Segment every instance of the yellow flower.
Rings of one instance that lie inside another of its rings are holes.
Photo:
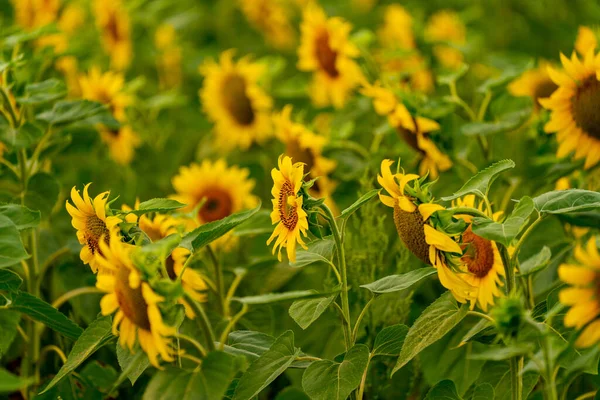
[[[413,30],[413,20],[411,15],[407,12],[405,8],[396,4],[386,6],[384,18],[384,25],[376,32],[380,43],[385,48],[410,49],[415,49],[415,40]]]
[[[281,262],[281,248],[286,247],[288,260],[295,263],[296,257],[296,243],[300,244],[303,248],[307,248],[301,236],[307,236],[308,224],[307,213],[302,209],[303,201],[303,197],[298,195],[302,185],[304,173],[304,165],[299,162],[292,164],[292,158],[281,155],[278,160],[278,168],[273,168],[271,172],[274,183],[271,193],[273,197],[272,201],[273,209],[271,216],[272,224],[277,224],[273,233],[267,241],[267,246],[275,239],[276,239],[273,249],[273,255],[278,249],[278,258]]]
[[[425,39],[429,42],[435,43],[438,42],[445,42],[457,46],[464,45],[466,41],[466,29],[456,12],[448,10],[441,10],[430,17],[425,30]],[[442,65],[448,68],[457,68],[463,63],[463,56],[461,51],[456,48],[446,44],[436,44],[433,48],[433,53]]]
[[[60,0],[11,0],[15,11],[15,19],[19,25],[27,30],[30,30],[44,26],[56,21],[60,5]]]
[[[100,243],[104,242],[108,243],[110,236],[110,232],[116,228],[121,221],[118,217],[106,215],[106,204],[109,196],[109,192],[104,192],[98,195],[92,200],[88,193],[88,188],[92,183],[88,183],[83,189],[83,199],[74,186],[71,191],[71,199],[74,205],[72,205],[66,200],[66,208],[72,219],[72,225],[77,231],[77,236],[79,243],[83,245],[80,253],[80,257],[84,264],[89,264],[93,271],[97,273],[98,265],[95,255],[101,252]]]
[[[575,159],[585,158],[584,168],[588,169],[600,162],[600,115],[597,111],[600,106],[600,83],[598,79],[600,75],[600,55],[594,55],[594,49],[589,49],[582,61],[574,52],[570,59],[561,53],[561,59],[564,69],[564,73],[549,67],[548,72],[552,80],[558,85],[558,89],[548,98],[538,99],[544,108],[551,110],[550,120],[543,128],[548,133],[557,132],[558,146],[557,157],[561,158],[573,152]]]
[[[246,18],[253,27],[262,33],[267,41],[275,47],[279,49],[288,49],[294,44],[295,38],[295,33],[290,22],[289,11],[288,5],[286,4],[287,0],[239,0],[239,4],[242,11]]]
[[[136,132],[134,132],[130,125],[121,125],[118,129],[114,130],[101,126],[99,128],[101,139],[108,145],[111,157],[116,162],[122,165],[126,165],[130,163],[134,156],[135,150],[141,143],[140,139]]]
[[[110,71],[102,73],[98,67],[92,67],[88,74],[80,77],[79,82],[82,94],[82,98],[99,102],[107,105],[116,119],[122,122],[125,118],[125,109],[131,102],[131,98],[128,94],[124,92],[124,87],[125,83],[123,74],[118,72]]]
[[[155,32],[155,45],[158,51],[157,64],[161,86],[165,88],[172,88],[181,84],[182,77],[181,68],[181,63],[182,57],[181,50],[176,42],[176,33],[174,27],[168,24],[161,24]]]
[[[126,69],[130,64],[132,57],[132,47],[130,35],[130,23],[129,16],[121,1],[122,0],[94,0],[94,9],[96,20],[96,25],[100,31],[104,49],[110,55],[111,65],[114,69],[121,70]]]
[[[79,78],[78,63],[76,57],[72,56],[62,56],[56,61],[55,65],[56,69],[64,75],[68,92],[70,97],[81,97],[81,88],[79,82]]]
[[[309,90],[313,103],[320,108],[331,104],[336,108],[342,108],[349,98],[354,88],[358,86],[364,79],[361,70],[354,60],[359,54],[359,50],[348,38],[352,26],[341,18],[337,17],[328,18],[322,9],[312,3],[304,10],[301,28],[301,43],[298,49],[298,69],[313,72],[313,79]]]
[[[548,68],[552,65],[545,61],[540,61],[539,66],[536,68],[525,72],[518,78],[511,82],[508,86],[509,92],[514,96],[530,96],[534,101],[537,110],[540,106],[539,99],[550,96],[558,87],[552,80],[548,72]]]
[[[595,50],[597,47],[597,38],[595,33],[589,27],[579,26],[578,33],[575,44],[575,49],[581,56],[585,56],[586,53],[590,50]]]
[[[164,323],[159,304],[164,302],[164,298],[155,293],[148,282],[144,281],[140,272],[133,264],[130,258],[131,252],[136,247],[123,243],[114,236],[107,245],[104,241],[100,244],[101,254],[96,255],[97,261],[101,268],[101,272],[97,276],[97,288],[106,293],[100,301],[102,315],[109,315],[115,313],[113,320],[113,334],[118,335],[120,345],[133,351],[136,341],[139,341],[140,347],[146,352],[151,363],[155,367],[160,368],[159,355],[163,361],[169,362],[173,361],[175,351],[172,347],[170,336],[174,335],[176,331],[174,327],[169,326]]]
[[[55,54],[62,54],[68,49],[69,41],[80,27],[84,24],[85,20],[84,10],[78,5],[72,4],[68,4],[62,11],[58,20],[57,27],[60,32],[44,36],[36,41],[36,45],[40,47],[53,47]]]
[[[266,68],[262,64],[251,62],[249,58],[245,57],[236,62],[232,61],[234,50],[229,50],[222,53],[218,64],[210,60],[200,67],[200,71],[204,76],[204,82],[200,94],[203,107],[209,118],[216,124],[215,128],[218,144],[222,147],[228,149],[235,147],[248,149],[253,142],[263,142],[271,133],[270,114],[272,106],[272,99],[258,84],[259,79],[263,76]]]
[[[452,257],[460,256],[462,251],[459,245],[453,238],[442,232],[435,229],[430,222],[430,217],[436,212],[445,208],[432,202],[418,204],[416,199],[407,192],[407,187],[410,182],[420,179],[418,175],[400,173],[392,174],[390,168],[394,161],[389,160],[383,160],[381,166],[381,174],[376,179],[388,194],[380,193],[379,197],[383,204],[394,209],[394,221],[399,236],[405,245],[411,252],[425,263],[431,265],[437,269],[439,279],[443,286],[449,289],[457,300],[463,303],[470,299],[472,288],[463,278],[463,274],[459,274],[448,267],[447,260]]]
[[[593,237],[588,241],[585,249],[579,245],[575,249],[576,264],[563,264],[559,267],[558,272],[560,279],[570,286],[559,293],[560,302],[571,307],[565,316],[564,323],[566,327],[584,328],[575,343],[576,347],[589,347],[600,341],[600,305],[598,289],[600,285],[600,255],[597,244],[597,238]]]

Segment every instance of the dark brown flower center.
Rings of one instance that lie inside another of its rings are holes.
[[[129,320],[139,328],[150,331],[151,327],[147,312],[148,306],[143,296],[141,286],[134,289],[130,287],[129,278],[130,270],[123,266],[118,268],[115,278],[116,279],[115,292],[120,309]]]
[[[418,210],[411,212],[407,212],[403,210],[396,204],[394,208],[394,220],[398,234],[405,245],[410,251],[425,263],[431,265],[429,258],[429,246],[426,242],[423,217]]]
[[[254,122],[255,116],[251,101],[246,94],[246,81],[242,76],[234,74],[225,79],[223,85],[223,92],[224,106],[235,120],[241,125],[249,125]]]
[[[401,139],[417,152],[422,152],[422,150],[418,147],[417,136],[416,134],[400,126],[399,125],[396,129],[396,130]]]
[[[541,98],[546,98],[550,96],[558,87],[551,79],[547,79],[536,86],[534,90],[534,97],[536,104],[534,105],[538,108],[540,107],[539,100]]]
[[[97,252],[101,254],[99,246],[99,240],[103,237],[106,244],[109,244],[109,231],[104,221],[95,215],[87,216],[86,223],[85,238],[87,246],[91,251],[93,255]]]
[[[213,188],[201,195],[200,198],[206,201],[199,211],[199,217],[204,222],[210,222],[222,219],[232,214],[233,210],[233,202],[229,193],[219,188]]]
[[[467,266],[469,272],[479,278],[485,277],[492,270],[494,263],[494,253],[491,241],[483,238],[473,233],[470,227],[464,232],[462,239],[463,244],[461,247],[463,250],[463,255],[460,260]]]
[[[582,129],[587,134],[599,140],[600,140],[600,83],[594,74],[581,82],[577,89],[575,94],[572,99],[572,111],[574,119],[578,127]]]
[[[308,149],[303,149],[300,144],[298,140],[292,140],[286,143],[286,154],[294,160],[294,162],[300,162],[305,164],[305,171],[310,171],[314,165],[315,158],[312,152]]]
[[[283,185],[279,193],[278,204],[278,208],[281,220],[283,224],[287,229],[292,230],[295,228],[298,222],[298,215],[297,211],[296,206],[291,206],[288,201],[289,197],[295,198],[296,196],[293,185],[289,180],[286,180]]]
[[[177,279],[177,275],[174,269],[175,262],[172,256],[173,255],[169,255],[165,262],[166,266],[167,273],[169,277],[173,282]]]
[[[323,31],[316,39],[315,48],[315,55],[321,67],[330,77],[335,78],[339,76],[339,72],[336,65],[337,53],[330,47],[329,40],[329,34],[327,31]]]
[[[119,24],[117,19],[117,15],[113,13],[111,13],[105,28],[108,33],[109,36],[114,43],[119,42],[121,39],[121,34]]]

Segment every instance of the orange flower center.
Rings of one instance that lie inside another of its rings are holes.
[[[339,72],[336,66],[337,52],[331,49],[329,42],[329,33],[325,30],[317,37],[315,45],[315,55],[321,67],[330,77],[335,78],[339,76]]]
[[[493,267],[494,263],[494,253],[492,245],[492,242],[473,233],[470,227],[464,232],[462,240],[463,244],[461,247],[464,253],[460,260],[467,266],[469,272],[479,278],[485,277]]]
[[[429,246],[426,241],[424,230],[424,222],[422,216],[418,210],[411,212],[407,212],[403,210],[396,204],[394,208],[394,213],[393,215],[398,234],[405,245],[411,252],[424,262],[430,265],[429,256]]]
[[[254,122],[255,116],[251,101],[246,94],[246,82],[243,76],[233,74],[225,79],[222,87],[224,96],[224,106],[235,120],[238,123],[245,126],[250,125]]]
[[[578,87],[576,92],[572,99],[572,111],[574,119],[578,127],[588,134],[600,141],[600,111],[600,83],[594,74],[582,81]]]
[[[224,190],[217,188],[213,188],[201,195],[200,198],[206,199],[204,204],[199,211],[198,215],[203,222],[210,222],[219,220],[232,214],[233,210],[233,202],[229,193]]]
[[[289,202],[288,198],[295,198],[296,196],[293,185],[289,180],[286,180],[283,185],[279,193],[278,204],[278,208],[281,220],[283,224],[287,229],[292,230],[295,228],[298,222],[298,216],[296,206],[292,206]]]
[[[127,318],[139,328],[150,331],[151,327],[147,312],[148,306],[143,296],[141,286],[134,289],[130,287],[129,280],[129,269],[123,266],[117,269],[116,277],[115,294],[116,294],[118,303],[121,310]]]
[[[93,255],[98,251],[101,255],[99,245],[99,240],[103,237],[106,244],[109,244],[109,231],[104,221],[95,215],[91,215],[86,218],[86,224],[85,237],[86,243]]]

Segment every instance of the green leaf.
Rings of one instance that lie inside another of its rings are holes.
[[[462,338],[459,346],[462,346],[474,339],[481,336],[485,333],[492,330],[494,326],[493,322],[487,319],[480,319],[476,324],[472,326],[469,330]]]
[[[2,333],[0,336],[0,359],[5,355],[13,341],[17,333],[17,328],[19,324],[20,318],[20,313],[8,310],[0,310],[0,332]]]
[[[467,315],[468,309],[468,305],[464,304],[460,307],[450,292],[446,292],[427,308],[424,311],[409,330],[401,351],[397,363],[392,372],[393,374],[405,365],[417,355],[422,350],[438,340],[451,330]]]
[[[453,381],[449,380],[442,380],[433,386],[426,395],[425,400],[462,400],[458,393],[455,385]]]
[[[0,269],[0,290],[11,291],[17,291],[20,287],[23,281],[19,275],[14,272],[10,271],[6,269]]]
[[[18,128],[9,127],[5,122],[0,122],[0,139],[9,149],[16,150],[29,148],[39,140],[43,135],[42,130],[36,125],[30,122],[26,122]]]
[[[511,359],[511,358],[531,353],[533,350],[532,345],[528,344],[521,344],[517,345],[513,345],[499,348],[493,348],[476,354],[472,354],[469,358],[473,360],[484,360],[499,361]]]
[[[28,258],[30,257],[25,250],[18,229],[11,219],[3,215],[0,215],[0,268],[8,267]]]
[[[520,110],[507,113],[500,116],[497,121],[491,122],[472,122],[462,125],[460,129],[461,133],[466,136],[474,136],[481,135],[485,136],[514,131],[528,121],[532,111],[532,107],[528,107]]]
[[[136,267],[145,272],[153,277],[174,249],[178,246],[181,241],[181,236],[176,233],[168,236],[157,241],[137,247],[131,254],[131,259]]]
[[[180,246],[193,252],[198,250],[209,244],[215,240],[221,237],[251,217],[260,210],[261,204],[253,209],[239,212],[231,215],[220,220],[214,221],[203,225],[184,236]]]
[[[12,374],[4,369],[0,368],[0,393],[11,393],[19,390],[28,386],[32,383],[34,379],[33,377],[25,378],[20,377]]]
[[[373,347],[372,355],[399,356],[402,347],[409,329],[406,325],[399,324],[383,328],[377,335]]]
[[[15,204],[2,204],[0,207],[0,215],[3,215],[9,218],[15,225],[18,230],[22,230],[35,227],[39,225],[41,216],[39,211],[34,211],[24,206],[19,205]]]
[[[535,207],[540,213],[555,214],[561,214],[596,209],[600,208],[600,192],[578,189],[568,189],[548,192],[534,198]]]
[[[44,218],[48,217],[57,201],[60,190],[60,186],[54,177],[49,174],[43,172],[39,172],[30,177],[27,184],[27,189],[24,200],[26,206],[33,210],[39,210]]]
[[[498,87],[503,86],[507,84],[514,79],[526,71],[533,68],[533,61],[530,59],[525,62],[521,62],[517,64],[507,65],[502,68],[502,73],[499,75],[493,76],[482,82],[480,86],[478,86],[477,91],[483,93]]]
[[[313,299],[301,300],[294,301],[289,309],[289,314],[302,329],[308,328],[331,304],[336,299],[336,295],[325,297]]]
[[[332,255],[335,243],[331,236],[323,239],[314,241],[308,244],[306,249],[299,249],[296,254],[296,261],[290,264],[290,266],[297,267],[303,267],[316,262],[323,262],[327,264],[331,264],[330,260]]]
[[[93,126],[100,123],[112,129],[118,128],[119,124],[111,115],[107,105],[87,100],[65,100],[56,102],[51,110],[38,114],[36,118],[53,126],[65,126],[76,123],[80,126]]]
[[[234,300],[250,305],[265,304],[269,304],[293,300],[302,299],[326,297],[334,293],[339,293],[339,288],[338,290],[320,293],[313,290],[301,290],[279,293],[270,293],[261,295],[241,297],[233,297]]]
[[[501,243],[507,248],[524,227],[534,208],[533,200],[529,197],[525,195],[519,202],[509,217],[505,221],[501,223],[485,218],[475,217],[472,223],[472,229],[474,233],[484,238]]]
[[[487,383],[483,383],[478,385],[474,387],[473,393],[470,400],[487,400],[494,399],[495,395],[494,388],[491,384]]]
[[[231,332],[228,337],[228,346],[226,346],[224,350],[233,354],[243,355],[247,357],[249,361],[253,361],[258,358],[267,351],[268,351],[275,341],[273,336],[260,332],[244,330]]]
[[[442,85],[448,85],[455,82],[468,72],[469,66],[463,63],[459,68],[443,74],[439,74],[437,77],[437,82]]]
[[[361,207],[367,203],[373,198],[379,194],[380,189],[373,189],[363,195],[355,202],[347,208],[343,210],[339,216],[339,218],[346,218],[350,216],[355,212]]]
[[[294,347],[294,335],[292,331],[286,331],[279,337],[275,341],[272,346],[250,365],[238,383],[232,400],[248,400],[256,396],[288,368],[301,351]]]
[[[312,400],[346,400],[352,391],[358,387],[369,360],[369,349],[363,344],[356,344],[343,356],[343,361],[339,362],[328,360],[324,360],[313,362],[305,371],[302,377],[302,387]]]
[[[137,210],[133,210],[127,211],[127,214],[133,214],[139,216],[147,213],[154,212],[163,213],[179,209],[186,206],[178,201],[172,199],[162,198],[154,198],[140,203]]]
[[[41,82],[27,84],[25,87],[25,95],[16,99],[18,103],[30,105],[40,104],[57,100],[65,96],[66,94],[66,88],[63,82],[57,79],[52,78]]]
[[[360,287],[365,288],[375,294],[380,294],[396,292],[406,289],[417,283],[423,279],[436,273],[438,271],[434,268],[421,268],[401,275],[390,275],[368,284],[362,285]]]
[[[74,344],[72,349],[68,356],[66,361],[57,374],[40,394],[49,390],[65,377],[72,372],[88,358],[94,353],[113,339],[112,330],[112,320],[110,316],[101,316],[93,321],[79,337]]]
[[[6,48],[11,48],[15,46],[20,43],[37,39],[39,37],[54,33],[59,33],[55,24],[49,24],[33,30],[25,31],[22,30],[5,38],[1,44]]]
[[[128,371],[127,376],[131,383],[133,385],[145,370],[149,367],[150,363],[148,358],[144,352],[139,348],[134,352],[129,351],[117,343],[116,346],[116,351],[117,359],[122,371]]]
[[[456,192],[452,196],[442,197],[442,200],[446,201],[450,201],[469,194],[474,194],[480,197],[484,197],[488,192],[491,185],[500,173],[515,167],[515,163],[511,160],[506,159],[499,161],[480,171],[472,177]]]
[[[520,275],[524,276],[538,272],[545,268],[548,264],[552,256],[550,248],[545,245],[540,251],[521,263],[520,266]]]

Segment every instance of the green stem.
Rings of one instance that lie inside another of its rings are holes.
[[[543,219],[541,215],[538,214],[538,216],[536,220],[531,224],[529,226],[524,233],[523,233],[515,246],[512,256],[511,261],[512,264],[515,265],[517,260],[519,251],[525,240],[528,236],[534,229]]]
[[[549,332],[546,332],[543,343],[543,350],[545,361],[546,366],[545,377],[545,387],[547,398],[547,400],[557,400],[557,394],[556,385],[554,379],[553,369],[550,352],[551,352],[551,346]]]
[[[207,342],[207,346],[209,351],[215,351],[215,336],[209,319],[204,310],[202,306],[195,301],[192,297],[186,294],[185,297],[187,302],[193,310],[195,314],[195,320],[198,326],[204,333]]]
[[[65,303],[75,297],[85,294],[98,294],[103,292],[95,287],[80,287],[82,288],[77,288],[70,291],[64,294],[55,300],[52,304],[53,307],[58,309]]]
[[[451,211],[455,214],[470,215],[472,216],[485,218],[489,219],[489,218],[486,214],[479,210],[474,208],[468,207],[456,207],[454,208],[450,208],[447,210]]]
[[[475,311],[468,311],[467,314],[468,315],[474,316],[491,321],[491,322],[495,322],[493,318],[486,314]]]
[[[514,271],[508,252],[505,246],[499,243],[497,243],[503,263],[505,271],[506,281],[506,294],[510,294],[515,287],[516,283]]]
[[[492,95],[491,91],[487,91],[480,107],[478,114],[478,119],[479,121],[483,121],[488,107],[490,103],[492,96]]]
[[[462,99],[458,94],[456,87],[456,83],[454,82],[449,83],[449,87],[452,99],[465,110],[471,120],[472,121],[476,121],[477,119],[475,114],[471,108]]]
[[[511,387],[512,397],[511,395],[512,400],[521,400],[521,394],[519,390],[519,384],[518,357],[513,357],[515,358],[510,359],[510,367]]]
[[[199,342],[188,336],[180,333],[176,333],[175,337],[182,339],[187,342],[193,345],[203,357],[206,356],[207,352],[205,348]]]
[[[372,355],[370,354],[363,374],[361,380],[358,392],[357,399],[358,400],[362,400],[364,393],[367,377],[370,363]]]
[[[232,283],[227,292],[225,299],[225,304],[226,314],[229,315],[230,313],[230,308],[231,300],[235,294],[235,293],[245,274],[246,273],[238,273],[240,274],[236,274],[234,279]]]
[[[367,311],[375,299],[374,295],[367,303],[362,310],[356,321],[352,334],[352,343],[355,343],[357,338],[358,332],[361,322]]]
[[[223,273],[221,265],[216,255],[210,245],[207,245],[206,248],[212,263],[214,267],[215,273],[215,283],[217,288],[219,300],[219,304],[221,312],[224,317],[228,317],[228,315],[225,304],[225,291],[224,286]]]
[[[247,312],[248,308],[247,304],[243,303],[242,308],[233,318],[231,318],[228,324],[221,334],[219,344],[219,350],[221,351],[224,349],[225,343],[229,334],[241,317]]]

